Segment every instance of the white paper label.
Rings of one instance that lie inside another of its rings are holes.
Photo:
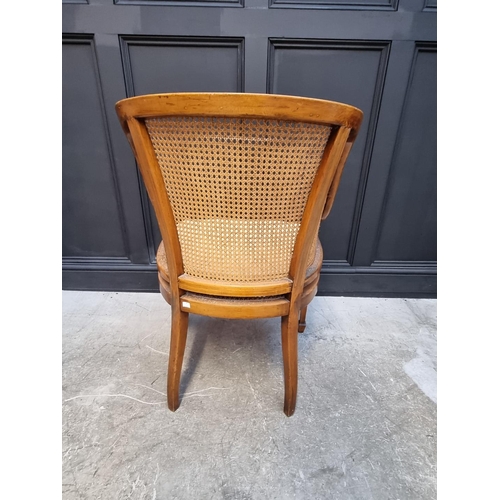
[[[190,303],[188,302],[182,301],[182,307],[189,308],[190,308]]]

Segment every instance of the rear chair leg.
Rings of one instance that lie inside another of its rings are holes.
[[[297,314],[291,314],[287,316],[283,316],[281,321],[282,339],[282,345],[284,369],[284,383],[285,387],[284,412],[288,417],[292,416],[295,410],[297,393],[298,377],[298,349]]]
[[[299,333],[303,333],[305,330],[306,326],[306,322],[307,306],[303,307],[300,313],[300,317],[298,325],[298,331]]]
[[[180,310],[180,306],[173,301],[172,308],[171,338],[170,345],[170,349],[168,366],[167,389],[167,398],[168,406],[171,411],[176,411],[179,406],[179,393],[180,377],[182,369],[183,358],[186,344],[187,333],[189,314]]]

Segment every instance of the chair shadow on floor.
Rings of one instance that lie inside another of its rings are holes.
[[[210,360],[220,366],[236,362],[228,359],[239,351],[238,365],[241,369],[240,375],[255,368],[255,364],[262,365],[260,369],[267,366],[282,377],[283,366],[280,327],[280,318],[257,319],[247,320],[232,320],[190,315],[188,333],[188,339],[180,385],[181,400],[192,388],[193,377],[204,361]],[[307,334],[307,328],[305,333],[300,334],[299,347],[299,358],[303,357],[310,344],[304,341]],[[228,373],[235,375],[234,367]]]

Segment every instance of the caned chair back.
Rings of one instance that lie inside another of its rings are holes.
[[[319,219],[318,214],[306,221],[304,215],[309,202],[309,212],[316,203],[323,210],[327,200],[312,189],[315,181],[326,182],[333,188],[334,176],[347,145],[353,142],[362,113],[353,107],[333,102],[284,96],[248,94],[186,94],[151,95],[127,99],[117,103],[117,111],[134,150],[158,219],[166,249],[168,265],[176,275],[227,283],[253,284],[291,279],[294,273],[291,265],[294,254],[308,265],[314,260]],[[308,242],[297,247],[297,237],[304,222],[315,225]],[[322,161],[328,163],[320,173]]]

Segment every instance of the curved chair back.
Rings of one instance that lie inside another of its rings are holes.
[[[186,94],[147,95],[117,102],[117,110],[123,127],[136,154],[139,166],[156,213],[166,250],[168,266],[176,275],[215,281],[251,284],[292,279],[297,271],[290,267],[293,260],[305,260],[306,267],[314,260],[315,240],[319,225],[318,209],[323,210],[327,201],[321,192],[326,184],[331,185],[347,143],[353,141],[362,116],[360,111],[348,105],[313,99],[271,95],[241,94]],[[303,230],[302,238],[297,238],[304,223],[314,226],[312,231]]]

